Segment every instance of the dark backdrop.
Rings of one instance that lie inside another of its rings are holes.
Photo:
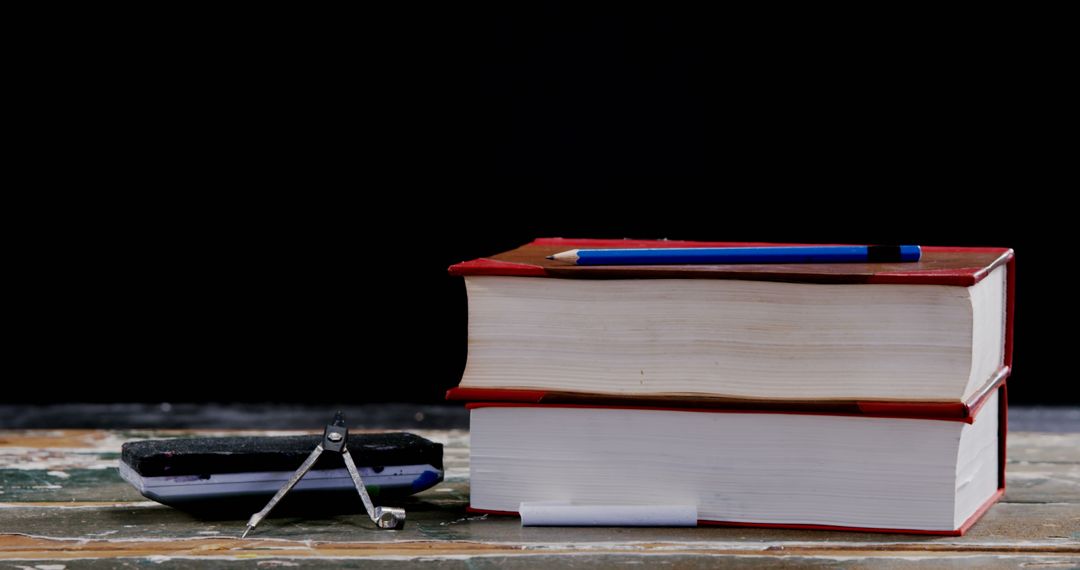
[[[364,216],[314,212],[311,222],[284,224],[237,219],[239,212],[216,221],[183,222],[161,216],[140,224],[108,218],[113,227],[82,236],[63,234],[50,250],[58,255],[36,264],[35,289],[19,308],[30,313],[17,326],[12,358],[24,366],[8,375],[16,397],[28,400],[248,401],[438,401],[445,389],[457,383],[465,361],[466,301],[462,282],[444,273],[451,263],[512,248],[537,236],[659,237],[717,240],[902,243],[1011,246],[1018,252],[1015,372],[1010,395],[1018,402],[1067,403],[1080,401],[1075,385],[1059,368],[1066,346],[1070,281],[1061,277],[1060,254],[1035,235],[1029,237],[1005,221],[1009,214],[1001,211],[971,212],[935,210],[932,197],[922,193],[908,214],[835,214],[778,210],[772,199],[721,201],[689,212],[644,207],[632,214],[606,214],[601,207],[579,212],[572,205],[556,203],[564,193],[552,192],[524,210],[502,206],[490,212],[446,211],[443,217],[421,220],[404,215],[394,231],[367,227]],[[660,187],[650,193],[690,204],[699,200],[675,187]],[[919,217],[941,215],[940,222],[918,222]]]
[[[459,7],[365,19],[361,30],[309,30],[311,40],[253,26],[206,31],[195,40],[184,30],[145,29],[138,39],[102,34],[43,50],[47,65],[28,70],[27,104],[33,120],[25,132],[26,204],[11,208],[10,333],[4,397],[14,401],[435,401],[460,378],[465,358],[465,298],[462,283],[444,272],[451,263],[499,252],[541,236],[1010,246],[1018,255],[1015,371],[1009,392],[1015,402],[1078,403],[1080,392],[1064,367],[1072,323],[1071,280],[1063,276],[1073,213],[1053,196],[1064,151],[1052,141],[1061,101],[1051,63],[1028,48],[929,28],[918,39],[878,27],[848,36],[797,33],[798,23],[772,23],[743,37],[735,20],[716,28],[700,14],[544,6],[518,14],[461,13]]]

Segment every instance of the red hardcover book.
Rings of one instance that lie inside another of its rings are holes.
[[[701,524],[962,535],[1005,491],[1006,380],[1012,363],[1015,257],[1007,248],[924,247],[921,262],[765,265],[576,266],[545,259],[554,253],[579,248],[768,246],[786,244],[542,238],[509,252],[452,266],[449,273],[466,277],[470,299],[470,355],[462,385],[447,392],[448,399],[472,402],[473,511],[515,514],[517,501],[569,500],[595,504],[606,496],[697,502]],[[657,492],[635,488],[635,477],[620,478],[620,473],[642,473]],[[730,433],[744,434],[750,443],[726,437]],[[627,441],[642,441],[643,449],[628,447]],[[679,434],[696,434],[684,445]],[[786,361],[806,368],[783,368]],[[725,458],[738,468],[725,469]]]
[[[451,400],[538,403],[607,403],[677,405],[726,409],[775,409],[971,419],[971,407],[1009,375],[1012,358],[1015,263],[1011,248],[925,247],[920,262],[880,263],[732,265],[581,266],[545,259],[551,254],[576,248],[757,246],[779,244],[543,238],[502,254],[452,265],[449,272],[466,278],[470,307],[469,359],[461,385],[446,395]]]
[[[900,416],[741,409],[689,408],[586,404],[537,404],[506,402],[474,402],[467,405],[471,412],[470,512],[516,516],[520,503],[554,501],[581,504],[697,504],[700,525],[739,526],[961,536],[1005,494],[1007,391],[1002,381],[972,408],[968,417],[914,418]]]

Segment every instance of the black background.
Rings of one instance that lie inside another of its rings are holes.
[[[802,31],[798,22],[750,24],[726,18],[722,27],[696,13],[571,8],[549,5],[514,14],[464,13],[455,8],[361,17],[354,27],[297,21],[283,28],[230,23],[81,35],[76,40],[37,48],[43,63],[22,68],[25,111],[20,117],[21,204],[10,207],[10,322],[5,397],[14,401],[436,401],[459,380],[465,359],[465,294],[460,280],[445,275],[449,264],[502,251],[542,236],[1008,246],[1017,250],[1016,349],[1010,396],[1015,403],[1080,403],[1080,393],[1066,366],[1072,317],[1069,241],[1073,213],[1057,196],[1065,149],[1054,142],[1060,124],[1059,75],[1031,41],[957,36],[954,29],[921,29],[918,35],[875,27],[843,35]]]

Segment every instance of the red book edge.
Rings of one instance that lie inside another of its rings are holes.
[[[766,528],[844,531],[950,536],[962,536],[997,502],[1004,496],[1005,489],[1006,442],[1007,432],[1007,386],[1003,383],[998,386],[1000,390],[999,409],[999,481],[998,490],[955,530],[935,530],[865,527],[855,527],[835,525],[770,523],[761,523],[699,519],[698,525]],[[515,516],[521,516],[517,511],[501,511],[475,508],[469,505],[466,509],[469,513]],[[481,406],[466,406],[470,409]],[[508,404],[514,406],[520,404]]]
[[[976,284],[1003,262],[1011,264],[1015,256],[1013,250],[1006,248],[983,247],[921,246],[924,252],[1000,252],[1000,257],[987,268],[882,272],[870,275],[866,283],[881,284],[931,284],[966,287]],[[570,249],[581,248],[676,247],[737,247],[807,245],[811,244],[770,243],[762,242],[707,242],[668,240],[632,240],[539,238],[525,245],[560,246]],[[549,275],[543,266],[525,263],[509,262],[485,258],[480,258],[451,265],[447,270],[451,275],[458,276],[481,275],[543,277]],[[1009,277],[1010,291],[1013,279]]]
[[[540,277],[546,276],[548,272],[541,266],[528,264],[508,262],[484,258],[454,264],[448,268],[449,274],[456,276],[469,276],[482,275]]]
[[[860,411],[867,415],[884,414],[884,417],[925,417],[970,419],[990,392],[1010,374],[1013,360],[1015,309],[1015,257],[1011,248],[1002,256],[1007,256],[1006,315],[1003,367],[997,372],[998,380],[980,393],[982,398],[964,403],[932,403],[865,401],[856,403]],[[445,399],[460,401],[504,401],[530,403],[541,403],[552,398],[552,394],[543,390],[489,389],[456,387],[449,390]],[[543,267],[531,265],[481,259],[451,266],[450,273],[457,275],[507,275],[542,276],[546,274]],[[565,240],[561,238],[540,238],[531,243],[547,245],[559,243],[570,247],[588,245],[635,244],[640,242],[632,240]],[[755,243],[715,242],[674,242],[663,242],[673,245],[687,244],[712,245],[764,245]],[[993,250],[997,248],[940,247],[926,246],[932,249],[955,251],[974,251]],[[875,283],[911,283],[905,278],[890,282],[899,274],[879,274],[882,278]],[[474,268],[463,273],[454,271],[467,266]],[[656,244],[651,241],[640,243]]]
[[[1012,364],[1013,348],[1014,317],[1015,311],[1015,256],[1011,256],[1007,264],[1006,322],[1004,354],[1004,364],[1011,368]]]
[[[999,407],[999,480],[997,499],[1004,494],[1006,487],[1006,447],[1008,415],[1007,410],[1008,405],[1007,394],[1007,384],[1003,383],[1000,388]],[[987,505],[975,513],[977,514],[990,507]]]
[[[446,400],[466,402],[467,409],[489,406],[517,406],[528,405],[574,407],[608,407],[638,409],[653,409],[727,413],[786,413],[790,414],[855,416],[973,422],[974,417],[996,389],[1003,385],[1011,370],[1008,366],[1002,366],[989,383],[966,402],[924,402],[860,401],[851,403],[819,404],[812,401],[785,402],[781,401],[720,400],[705,406],[690,399],[683,402],[677,400],[629,402],[625,400],[615,403],[601,395],[577,394],[541,390],[455,387],[447,391]],[[785,404],[793,409],[784,409]]]

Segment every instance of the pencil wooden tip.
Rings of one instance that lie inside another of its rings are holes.
[[[577,263],[579,250],[575,249],[558,253],[549,256],[549,259],[572,263]]]

